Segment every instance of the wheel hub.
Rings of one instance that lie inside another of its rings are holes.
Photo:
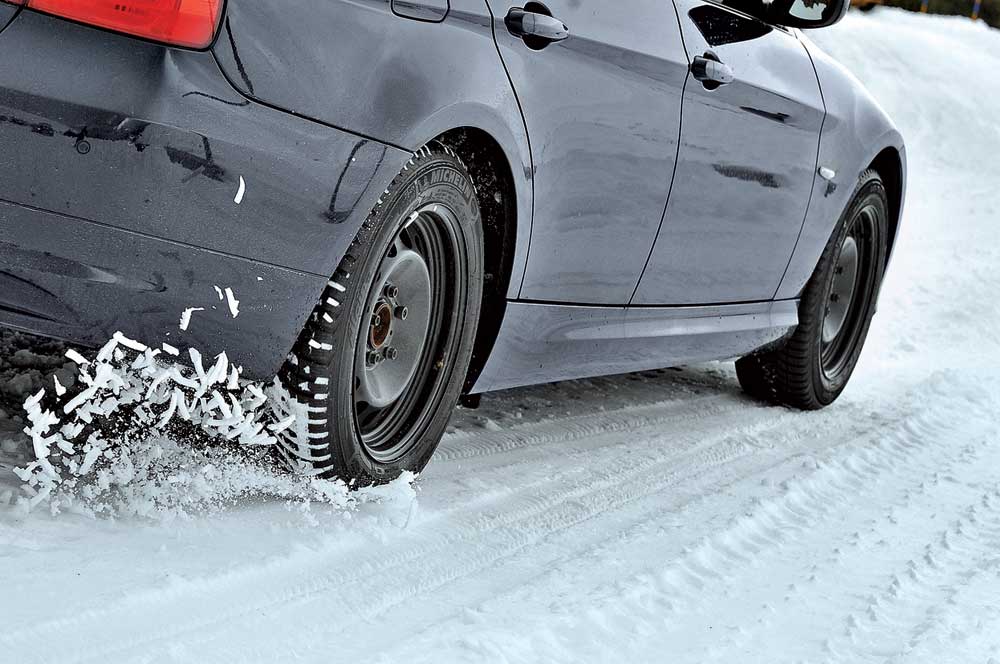
[[[397,239],[380,266],[378,280],[369,301],[370,320],[363,348],[359,348],[356,375],[358,379],[356,398],[375,408],[385,408],[399,399],[414,376],[426,342],[432,293],[430,275],[424,258]]]
[[[369,345],[372,350],[379,350],[383,348],[392,333],[392,311],[388,303],[383,300],[377,303],[374,311],[372,317],[369,334]]]

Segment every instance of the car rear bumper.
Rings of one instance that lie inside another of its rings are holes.
[[[0,38],[0,324],[95,345],[119,330],[148,342],[198,346],[204,353],[225,350],[253,376],[274,375],[324,286],[383,189],[410,156],[405,151],[252,102],[234,91],[211,54],[177,51],[22,11]],[[241,304],[236,318],[214,287],[231,288]],[[177,327],[185,308],[199,308],[187,333]]]
[[[274,375],[295,340],[324,285],[326,278],[147,236],[90,221],[7,202],[0,202],[0,224],[4,230],[0,248],[0,325],[93,346],[103,344],[118,330],[149,344],[169,343],[177,348],[196,347],[205,355],[225,351],[251,375],[262,378]],[[237,317],[233,317],[228,302],[220,299],[213,288],[231,288],[239,301]],[[196,308],[187,331],[179,329],[181,313],[188,308]]]

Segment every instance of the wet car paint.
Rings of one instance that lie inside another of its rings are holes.
[[[2,31],[16,15],[21,7],[19,7],[7,4],[0,4],[0,31]]]
[[[445,19],[450,9],[449,0],[425,0],[421,1],[407,0],[391,0],[391,7],[394,14],[401,17],[430,22],[439,22]]]
[[[118,329],[155,343],[179,338],[206,351],[229,349],[250,372],[266,376],[276,372],[326,281],[384,187],[408,159],[409,153],[253,103],[232,90],[211,54],[178,51],[25,12],[0,37],[4,60],[0,73],[0,141],[5,148],[1,156],[0,321],[23,328],[97,345]],[[232,286],[243,302],[241,318],[233,321],[218,301],[213,286]],[[188,307],[206,308],[187,333],[178,329],[179,312]],[[57,45],[63,61],[38,63],[38,44]],[[100,72],[99,80],[84,73]]]
[[[827,113],[819,153],[819,164],[835,173],[831,180],[817,178],[808,213],[797,246],[775,298],[795,297],[804,288],[828,241],[834,224],[846,208],[854,192],[859,172],[859,163],[863,171],[882,157],[880,173],[887,181],[890,200],[890,250],[895,249],[895,240],[900,233],[906,189],[907,155],[903,138],[886,114],[852,74],[826,54],[807,38],[803,38],[817,71],[823,89]]]
[[[637,0],[625,13],[616,3],[581,3],[570,0],[552,0],[545,5],[555,17],[570,26],[572,37],[537,50],[506,30],[503,18],[514,2],[497,2],[495,27],[500,51],[522,106],[532,144],[536,194],[530,251],[520,299],[554,302],[623,305],[629,303],[659,229],[674,170],[680,131],[681,103],[688,66],[673,5],[657,0]],[[635,31],[637,25],[649,26],[649,30]]]
[[[151,345],[167,343],[182,349],[193,346],[209,357],[224,351],[251,376],[272,377],[281,364],[290,341],[294,340],[328,279],[121,230],[79,219],[6,202],[0,202],[3,237],[0,247],[0,325],[95,346],[105,343],[117,330]],[[212,286],[232,287],[240,302],[238,318],[233,318],[226,303],[218,298]],[[188,330],[180,330],[181,313],[190,307],[195,309]]]
[[[329,275],[336,266],[330,228],[343,224],[367,191],[383,191],[372,178],[385,161],[397,173],[407,154],[364,138],[335,131],[248,102],[229,86],[210,54],[177,51],[25,12],[3,35],[4,66],[0,72],[0,127],[7,147],[0,199],[33,205],[144,234],[303,271]],[[37,44],[58,44],[64,62],[37,65]],[[248,190],[240,206],[233,203],[242,176]],[[90,81],[80,75],[86,71],[102,72],[100,81]]]
[[[825,112],[819,84],[807,51],[794,34],[735,11],[696,0],[676,0],[689,58],[710,52],[734,71],[734,82],[712,89],[693,79],[686,86],[682,138],[674,184],[657,241],[632,303],[638,305],[750,302],[771,299],[777,291],[805,218],[816,173],[819,139]]]
[[[476,386],[476,391],[492,391],[558,380],[640,371],[741,355],[781,339],[798,324],[798,300],[705,307],[602,307],[518,302],[510,305],[494,351]],[[564,360],[568,357],[576,358],[571,363]]]
[[[775,102],[782,65],[758,52],[746,61],[772,97],[698,94],[716,115],[686,137],[677,117],[660,118],[680,96],[697,99],[680,41],[636,53],[610,29],[587,30],[582,13],[567,42],[537,51],[507,34],[503,19],[512,3],[461,0],[402,3],[380,0],[292,0],[279,6],[230,0],[221,32],[211,52],[179,51],[25,12],[0,36],[0,135],[6,179],[0,180],[0,324],[100,344],[117,327],[155,343],[165,339],[230,352],[254,376],[272,375],[369,210],[414,149],[447,130],[472,126],[496,140],[513,173],[516,243],[507,293],[512,306],[487,312],[497,323],[495,351],[473,390],[672,364],[748,352],[785,334],[794,323],[788,314],[836,221],[850,182],[880,150],[902,148],[898,134],[868,95],[832,66],[817,65],[820,84],[829,76],[836,100],[830,140],[819,137],[816,73],[789,78],[784,103]],[[657,0],[643,0],[667,21],[644,24],[650,43],[695,28],[711,48],[751,50],[775,37],[771,27],[747,21],[685,24]],[[790,128],[838,169],[837,182],[826,182],[779,158],[763,164],[737,153],[743,142],[780,140]],[[561,69],[595,80],[629,79],[588,92],[588,108],[612,110],[586,116],[591,127],[579,137],[558,127],[580,102],[557,78]],[[598,215],[567,203],[572,173],[625,205]],[[666,105],[643,115],[615,90],[660,94]],[[723,187],[714,218],[684,213],[683,200],[710,200]],[[232,319],[213,286],[235,286],[242,314]],[[683,146],[703,146],[715,132],[714,155],[690,163]],[[550,349],[537,368],[519,352],[531,343]],[[177,318],[185,307],[201,307],[186,335],[177,330]],[[548,84],[530,90],[532,72],[553,64]],[[680,145],[679,181],[672,183],[670,148]],[[678,8],[705,13],[711,2],[678,2]],[[592,329],[604,330],[603,342],[577,342]],[[637,172],[627,165],[639,155],[656,155]],[[554,128],[549,144],[532,126]],[[584,311],[588,324],[566,326]],[[741,115],[743,124],[728,126],[731,114]],[[628,302],[645,268],[633,307]],[[757,302],[721,305],[749,296]],[[693,163],[701,177],[683,175]]]
[[[491,14],[485,0],[451,0],[446,20],[439,22],[420,21],[393,15],[389,0],[289,0],[279,4],[240,0],[231,0],[213,51],[232,85],[250,99],[412,151],[449,130],[464,126],[484,131],[500,145],[515,180],[517,225],[515,257],[507,296],[517,299],[531,235],[533,199],[532,157],[520,107],[495,46]]]

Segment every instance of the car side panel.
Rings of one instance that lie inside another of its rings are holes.
[[[632,304],[665,305],[760,301],[774,297],[803,224],[815,178],[817,152],[824,111],[820,88],[808,54],[794,35],[749,16],[704,0],[676,0],[689,57],[716,57],[733,69],[734,81],[720,87],[706,86],[691,76],[685,90],[681,143],[675,179],[659,236]]]
[[[614,3],[581,3],[574,0],[550,0],[545,7],[569,28],[569,38],[537,49],[509,31],[503,18],[524,3],[519,0],[491,0],[498,45],[522,107],[531,140],[536,191],[530,253],[519,298],[527,300],[572,303],[626,305],[631,299],[660,226],[673,177],[681,122],[681,100],[689,65],[672,3],[661,0],[631,0],[625,10]]]
[[[389,0],[287,0],[277,3],[248,0],[229,0],[225,20],[213,50],[232,84],[247,97],[412,151],[451,128],[474,127],[491,135],[502,147],[513,173],[518,211],[517,247],[509,292],[513,298],[519,292],[530,235],[532,200],[532,162],[521,111],[495,46],[490,12],[485,0],[451,0],[447,17],[442,23],[415,20],[393,14]]]
[[[696,362],[742,356],[780,339],[798,324],[798,301],[786,301],[694,307],[611,307],[514,302],[510,305],[493,354],[472,392],[484,392],[546,382],[655,369]]]
[[[20,7],[8,4],[0,4],[0,31],[2,31],[17,14],[20,8]]]
[[[893,122],[856,77],[803,35],[803,41],[812,58],[822,89],[827,112],[820,143],[819,165],[837,172],[832,182],[817,177],[810,207],[795,250],[776,295],[778,299],[797,297],[810,279],[822,253],[841,216],[849,203],[859,176],[885,148],[898,150],[902,164],[901,201],[905,201],[906,155],[903,139]],[[902,217],[902,205],[898,213]]]
[[[0,325],[89,345],[102,345],[117,331],[148,344],[168,343],[183,350],[194,346],[207,358],[223,351],[251,377],[266,379],[276,374],[326,283],[327,278],[221,254],[12,203],[0,202]],[[239,301],[239,316],[233,319],[227,303],[218,299],[212,285],[232,286]],[[195,308],[187,331],[179,329],[180,314],[189,307]]]
[[[113,326],[153,344],[168,340],[221,350],[224,331],[229,330],[227,350],[265,377],[280,365],[307,315],[376,201],[410,156],[408,152],[250,101],[232,89],[211,53],[182,52],[25,11],[0,35],[0,271],[0,322],[85,343],[101,343]],[[234,320],[213,287],[233,287],[243,312]],[[204,307],[186,336],[177,329],[182,309]]]
[[[331,274],[367,212],[407,157],[406,153],[358,136],[340,132],[247,101],[232,90],[210,54],[178,51],[25,11],[3,34],[0,44],[0,137],[2,141],[0,199],[64,213],[140,233],[317,274]],[[234,202],[242,179],[246,189],[240,205]]]

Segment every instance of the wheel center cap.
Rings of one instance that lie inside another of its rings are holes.
[[[389,338],[391,330],[393,312],[390,306],[385,302],[381,301],[376,306],[372,316],[369,333],[369,344],[375,350],[381,349],[387,342]]]

